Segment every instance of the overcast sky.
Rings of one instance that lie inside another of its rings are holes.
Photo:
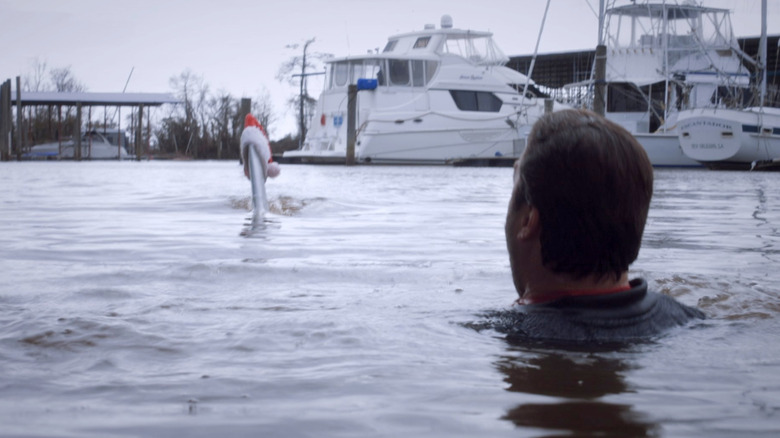
[[[441,15],[450,14],[456,27],[492,31],[498,44],[507,55],[532,54],[535,46],[546,2],[542,0],[267,0],[140,0],[126,1],[104,0],[0,0],[0,81],[32,75],[35,62],[46,63],[49,69],[69,67],[77,79],[93,92],[121,92],[132,70],[127,92],[171,92],[169,80],[188,69],[205,80],[212,90],[224,90],[236,97],[255,97],[265,90],[271,95],[277,121],[271,128],[271,137],[277,139],[295,130],[295,114],[284,103],[296,90],[275,80],[280,64],[298,53],[285,46],[316,38],[309,50],[341,56],[363,54],[368,50],[383,47],[389,35],[421,29],[427,23],[439,25]],[[597,40],[597,18],[598,0],[552,0],[539,50],[543,53],[595,48]],[[760,32],[761,0],[705,0],[704,5],[733,9],[732,22],[736,36],[757,36]],[[780,34],[780,0],[769,0],[768,26],[770,34]],[[312,90],[317,89],[321,79],[312,79]],[[630,0],[618,0],[618,5],[627,4]]]

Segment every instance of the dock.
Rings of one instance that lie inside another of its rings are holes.
[[[519,158],[515,157],[510,157],[502,156],[500,157],[478,158],[463,158],[454,160],[448,163],[454,167],[513,167],[515,162]]]

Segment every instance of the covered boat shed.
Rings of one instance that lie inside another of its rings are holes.
[[[17,76],[15,96],[12,96],[10,80],[6,81],[0,89],[0,148],[3,160],[10,160],[15,153],[17,159],[21,159],[23,148],[22,122],[23,108],[30,106],[38,106],[55,107],[70,106],[76,108],[76,118],[73,137],[76,144],[74,150],[76,160],[81,159],[81,129],[83,124],[82,115],[84,106],[90,113],[92,107],[131,107],[131,111],[135,111],[137,115],[134,134],[137,144],[142,137],[144,108],[179,103],[180,101],[169,93],[122,93],[84,92],[30,92],[20,91],[20,81]],[[10,110],[15,103],[16,109],[16,136],[12,138],[13,121]],[[136,158],[140,158],[140,154],[136,154]]]

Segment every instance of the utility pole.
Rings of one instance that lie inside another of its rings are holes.
[[[23,118],[21,100],[21,77],[17,75],[16,80],[16,100],[17,122],[17,132],[16,134],[17,142],[16,146],[17,160],[21,162],[21,158],[23,146],[23,131],[22,127],[23,123]]]
[[[3,162],[11,159],[11,135],[13,123],[11,106],[11,80],[7,79],[0,87],[0,156]]]
[[[598,43],[595,54],[594,90],[594,94],[593,109],[595,113],[604,116],[606,107],[605,96],[606,80],[605,82],[606,70],[606,64],[607,52],[604,40],[604,0],[600,0],[599,11],[599,28]]]
[[[308,46],[315,41],[315,37],[305,42],[303,49],[303,53],[300,78],[299,107],[299,146],[299,150],[302,146],[303,140],[306,134],[304,114],[304,91],[306,78],[307,52]]]
[[[356,134],[355,130],[356,120],[356,110],[358,86],[354,84],[350,84],[348,87],[348,102],[347,106],[348,110],[347,123],[347,142],[346,161],[346,165],[350,166],[355,164],[355,152]]]
[[[326,72],[319,72],[307,73],[307,50],[309,45],[315,41],[315,37],[304,43],[302,60],[301,61],[301,73],[292,75],[293,78],[300,77],[299,102],[299,142],[298,147],[301,148],[306,134],[306,130],[305,107],[306,101],[305,97],[308,97],[306,82],[307,76],[324,75]],[[293,48],[298,46],[287,46]]]

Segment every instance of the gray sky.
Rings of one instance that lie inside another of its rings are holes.
[[[45,62],[49,69],[69,67],[77,79],[94,92],[119,92],[133,69],[127,92],[170,92],[169,79],[188,69],[205,80],[212,90],[224,90],[236,97],[256,97],[265,89],[271,96],[277,120],[271,127],[271,137],[277,139],[295,130],[295,114],[284,103],[296,90],[274,79],[279,66],[297,52],[284,46],[316,38],[309,50],[342,56],[361,54],[371,49],[383,47],[389,35],[421,29],[427,23],[439,25],[441,14],[451,14],[455,27],[492,31],[498,44],[507,55],[532,54],[535,46],[546,2],[542,0],[249,0],[135,0],[131,2],[110,0],[0,0],[0,81],[31,75],[36,61]],[[595,48],[597,40],[597,18],[598,0],[552,0],[539,50],[543,53]],[[736,36],[757,36],[760,32],[761,0],[704,0],[705,5],[733,9],[732,22]],[[768,26],[770,34],[780,34],[780,0],[769,0]],[[313,78],[309,90],[316,96],[322,79]]]

